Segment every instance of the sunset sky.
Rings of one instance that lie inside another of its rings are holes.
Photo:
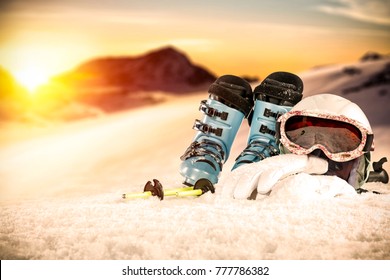
[[[241,1],[223,0],[199,0],[193,1],[171,0],[104,0],[100,1],[92,0],[5,0],[0,3],[0,65],[15,75],[35,75],[37,80],[72,69],[82,62],[97,56],[115,56],[138,55],[163,46],[172,45],[187,53],[194,62],[205,66],[216,75],[228,74],[264,76],[273,71],[281,70],[299,72],[318,65],[357,61],[366,51],[376,51],[382,53],[390,53],[390,6],[387,0],[366,1],[362,0],[299,0],[293,1],[271,0],[245,0]]]

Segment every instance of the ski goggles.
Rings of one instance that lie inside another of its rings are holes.
[[[373,133],[357,121],[344,116],[324,114],[312,111],[303,110],[301,111],[291,111],[283,115],[278,119],[277,128],[277,137],[282,145],[292,153],[297,154],[309,154],[317,149],[322,150],[327,157],[332,160],[338,162],[344,162],[352,160],[373,149]]]

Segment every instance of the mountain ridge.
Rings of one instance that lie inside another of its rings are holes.
[[[171,46],[167,46],[159,49],[153,50],[143,55],[137,56],[111,56],[94,58],[81,64],[71,71],[56,77],[55,80],[66,84],[69,84],[76,88],[113,87],[119,87],[128,92],[147,91],[164,91],[174,93],[184,93],[207,88],[217,77],[204,67],[193,63],[184,53]]]

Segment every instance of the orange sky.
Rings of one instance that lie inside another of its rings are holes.
[[[58,0],[38,0],[24,1],[7,1],[0,8],[0,65],[15,75],[22,73],[35,73],[37,79],[60,73],[71,69],[84,61],[96,56],[137,55],[167,45],[173,45],[187,53],[194,62],[205,66],[217,75],[227,74],[264,76],[273,71],[281,70],[299,72],[320,64],[352,62],[357,60],[367,51],[389,53],[390,45],[390,35],[388,31],[390,24],[390,13],[385,0],[377,1],[343,0],[326,1],[322,0],[302,0],[292,1],[270,0],[262,1],[248,0],[244,1],[216,0],[181,1],[177,0],[158,1],[118,0],[109,1],[75,0],[62,1]]]

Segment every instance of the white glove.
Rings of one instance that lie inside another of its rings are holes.
[[[259,162],[250,164],[243,165],[232,171],[226,179],[222,192],[223,196],[233,197],[237,199],[248,199],[256,188],[259,194],[266,194],[270,192],[275,184],[280,180],[290,175],[303,172],[310,174],[323,174],[327,172],[328,168],[328,164],[326,160],[313,156],[289,154],[285,154],[267,158]]]

